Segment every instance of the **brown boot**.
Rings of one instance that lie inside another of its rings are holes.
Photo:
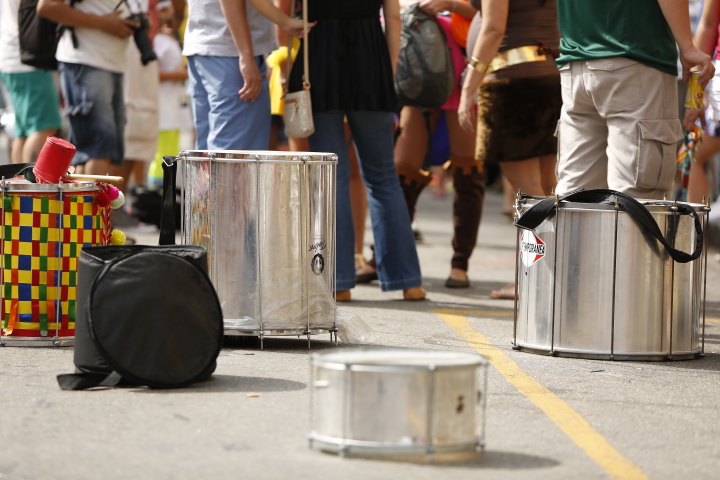
[[[443,167],[453,175],[454,189],[453,219],[454,229],[454,236],[452,242],[454,252],[451,267],[467,271],[469,259],[476,245],[481,218],[485,192],[485,178],[484,163],[471,157],[463,157],[451,156],[450,160]]]
[[[397,164],[396,168],[410,216],[411,222],[414,217],[417,202],[421,191],[431,182],[431,173],[421,169],[414,169],[402,164]]]

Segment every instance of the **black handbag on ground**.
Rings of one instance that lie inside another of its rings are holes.
[[[216,292],[207,274],[207,251],[202,247],[190,245],[156,246],[131,245],[84,247],[79,258],[74,359],[76,373],[57,376],[62,390],[79,390],[101,386],[147,386],[153,388],[179,388],[207,378],[213,373],[223,340],[223,316]]]

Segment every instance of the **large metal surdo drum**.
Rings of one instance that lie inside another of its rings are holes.
[[[474,452],[484,446],[484,431],[487,388],[487,363],[480,355],[449,351],[381,348],[377,349],[349,349],[313,355],[310,447],[343,455],[372,456],[433,455],[454,452]]]
[[[184,151],[180,155],[185,184],[182,238],[184,243],[204,246],[208,252],[209,274],[218,294],[222,306],[226,335],[254,335],[262,338],[267,335],[309,335],[328,331],[335,334],[335,181],[337,156],[325,153],[238,151]]]
[[[613,196],[617,192],[587,190],[559,199],[521,198],[515,205],[520,216],[515,224],[532,224],[533,229],[518,229],[517,288],[514,339],[515,349],[561,356],[617,360],[667,360],[690,359],[701,355],[704,348],[704,312],[706,257],[702,238],[709,209],[703,205],[660,201],[631,201]],[[527,221],[544,207],[544,220]],[[601,197],[612,201],[595,202],[597,195],[588,192],[602,192]]]
[[[2,290],[2,317],[0,321],[0,346],[58,346],[73,345],[75,336],[77,265],[82,246],[108,245],[110,234],[110,207],[98,205],[97,196],[103,190],[94,182],[51,184],[30,183],[22,178],[0,182],[2,209],[0,216],[0,239]]]

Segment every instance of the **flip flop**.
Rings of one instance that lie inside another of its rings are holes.
[[[510,284],[498,290],[492,290],[490,294],[490,298],[495,299],[506,299],[515,300],[515,284]]]

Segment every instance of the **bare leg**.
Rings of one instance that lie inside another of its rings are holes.
[[[111,168],[112,175],[119,176],[123,178],[124,182],[117,187],[124,193],[126,194],[132,171],[137,161],[125,159],[122,165],[112,165]]]
[[[91,159],[86,162],[84,170],[84,173],[90,175],[108,175],[111,171],[111,166],[110,159],[106,158],[101,159]]]
[[[505,162],[501,163],[501,168],[503,173],[510,183],[514,191],[520,190],[522,192],[530,195],[539,196],[545,195],[541,174],[541,164],[539,156],[521,161]]]
[[[290,150],[295,152],[300,151],[305,152],[309,151],[308,142],[306,138],[288,138]]]
[[[355,247],[356,269],[361,268],[366,263],[363,255],[364,235],[367,207],[367,195],[365,187],[360,171],[356,150],[347,124],[345,124],[345,133],[348,144],[348,153],[350,161],[350,197],[355,235]]]
[[[502,214],[513,214],[513,206],[515,201],[516,191],[514,191],[512,186],[505,175],[503,174],[501,179],[502,185],[503,195],[503,199]]]
[[[27,137],[17,137],[12,140],[10,152],[11,156],[11,163],[16,164],[23,163],[23,158],[22,154]]]
[[[556,183],[555,174],[556,155],[547,155],[519,161],[501,163],[501,168],[511,185],[514,191],[519,190],[524,193],[535,196],[545,196],[550,194]],[[490,298],[507,299],[511,299],[515,297],[515,284],[510,284],[498,290],[491,291]]]
[[[692,203],[700,203],[704,197],[708,200],[712,192],[709,186],[706,170],[707,165],[712,168],[712,159],[714,155],[720,151],[720,137],[714,137],[707,134],[702,136],[702,141],[698,146],[695,157],[695,163],[691,168],[688,186],[688,201]]]
[[[139,185],[145,185],[147,182],[148,163],[143,161],[138,160],[133,162],[134,164],[130,174],[130,178],[134,184]]]
[[[543,190],[545,195],[551,195],[553,192],[557,183],[556,171],[557,155],[553,154],[539,157],[541,181]]]
[[[48,136],[56,135],[58,129],[52,128],[32,133],[27,138],[22,150],[22,163],[31,163],[37,161],[38,156],[46,141]]]

